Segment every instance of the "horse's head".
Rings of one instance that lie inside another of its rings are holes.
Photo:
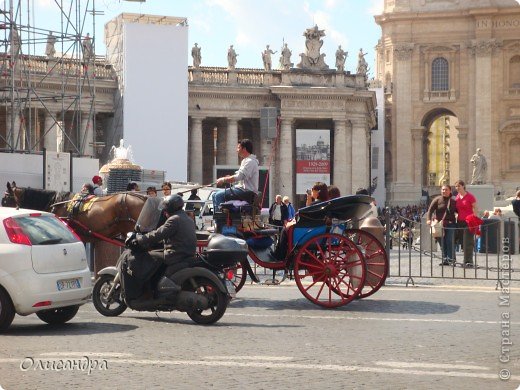
[[[7,189],[4,194],[4,196],[1,201],[1,205],[4,207],[15,207],[19,208],[19,205],[15,190],[16,190],[16,184],[13,180],[12,184],[8,182],[7,183]]]

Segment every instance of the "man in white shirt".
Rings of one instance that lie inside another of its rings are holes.
[[[258,191],[259,179],[259,164],[256,155],[252,154],[253,150],[253,145],[251,140],[247,139],[242,139],[237,146],[237,152],[242,161],[238,170],[232,175],[225,176],[217,179],[216,185],[218,186],[226,184],[236,183],[234,186],[217,191],[213,193],[212,197],[215,211],[218,211],[218,206],[233,194],[234,198],[237,198],[251,191],[256,192]]]

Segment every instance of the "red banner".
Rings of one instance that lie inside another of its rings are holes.
[[[296,160],[296,172],[306,174],[330,174],[330,160]]]

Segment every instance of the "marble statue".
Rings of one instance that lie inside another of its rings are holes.
[[[93,58],[93,50],[92,41],[90,36],[88,32],[85,38],[84,38],[82,42],[83,58],[86,62]]]
[[[281,51],[280,64],[282,69],[287,70],[288,70],[294,65],[291,61],[291,57],[292,53],[290,49],[288,47],[287,43],[285,43]]]
[[[11,28],[10,36],[9,37],[9,41],[11,45],[11,54],[14,56],[18,54],[19,54],[21,47],[21,39],[17,29],[17,27],[14,23]]]
[[[340,44],[336,52],[336,67],[339,72],[343,72],[346,58],[348,55],[348,53],[344,51],[341,47],[341,45]]]
[[[366,77],[368,72],[368,65],[364,57],[365,57],[367,53],[363,53],[363,49],[361,47],[358,54],[358,57],[357,74],[360,74]]]
[[[55,47],[56,40],[57,38],[53,35],[52,31],[51,31],[47,38],[47,42],[45,50],[45,53],[47,57],[52,58],[54,57],[56,52]]]
[[[193,67],[195,68],[199,68],[201,63],[201,49],[196,42],[193,47],[191,53],[193,60]]]
[[[305,69],[324,70],[328,69],[328,65],[325,64],[324,58],[326,54],[320,52],[323,42],[321,38],[325,36],[324,30],[320,30],[316,24],[313,28],[306,29],[303,35],[305,36],[306,40],[305,42],[306,52],[300,54],[301,60],[297,66],[300,68]]]
[[[227,56],[228,62],[228,69],[233,70],[235,69],[235,66],[237,62],[237,58],[238,54],[236,52],[233,47],[233,45],[230,45]]]
[[[471,184],[485,184],[486,182],[487,166],[487,162],[485,157],[482,153],[480,148],[477,148],[476,153],[471,157],[470,161],[473,166],[473,170],[472,175]]]
[[[262,58],[264,66],[264,68],[266,71],[270,71],[272,67],[272,62],[271,55],[276,53],[276,51],[272,51],[269,46],[270,45],[266,45],[266,49],[262,52]]]

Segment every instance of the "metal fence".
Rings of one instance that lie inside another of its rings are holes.
[[[415,278],[434,278],[496,280],[497,286],[501,286],[512,281],[520,281],[519,228],[518,219],[508,218],[486,219],[480,228],[481,236],[476,238],[472,257],[473,261],[473,267],[466,267],[463,262],[462,239],[463,228],[455,228],[455,239],[452,245],[455,261],[448,265],[443,263],[443,259],[441,247],[443,238],[437,239],[433,237],[430,231],[430,225],[426,224],[424,216],[421,222],[411,220],[397,216],[391,222],[389,213],[386,217],[386,244],[390,264],[389,277],[407,277],[406,284],[413,283]]]

